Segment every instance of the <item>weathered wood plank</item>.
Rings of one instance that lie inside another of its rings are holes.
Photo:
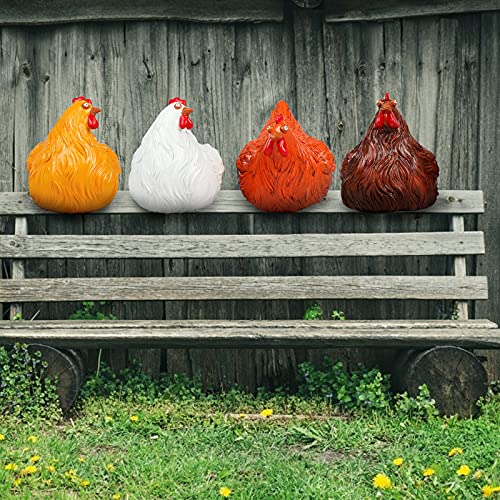
[[[21,280],[25,278],[25,264],[24,260],[13,260],[11,264],[11,278],[17,280]],[[15,234],[19,236],[28,235],[28,221],[26,217],[16,217],[15,222]],[[23,310],[22,308],[22,304],[11,304],[10,309],[10,320],[14,319],[17,314],[22,315]]]
[[[179,92],[188,99],[189,105],[194,108],[194,131],[199,141],[218,146],[225,168],[222,184],[223,188],[237,189],[237,171],[234,167],[234,161],[244,142],[242,137],[250,137],[252,133],[252,110],[250,106],[251,89],[249,78],[251,63],[247,58],[251,41],[246,36],[246,25],[197,26],[191,25],[180,25],[176,36]],[[206,387],[226,387],[238,382],[237,377],[238,356],[231,352],[203,349],[191,349],[185,356],[192,374],[202,379]],[[185,216],[187,234],[238,232],[240,221],[243,232],[247,221],[230,215],[226,218],[216,216],[211,218],[204,215]],[[229,319],[236,316],[236,303],[232,301],[221,303],[208,301],[201,303],[185,303],[185,318],[225,318]],[[186,275],[209,275],[238,274],[239,262],[186,258],[184,271]],[[265,36],[273,29],[267,26],[254,26],[255,31]],[[172,218],[167,216],[166,223]]]
[[[127,179],[130,172],[130,161],[144,134],[159,113],[165,106],[169,98],[180,94],[178,87],[179,76],[180,54],[178,43],[179,23],[151,22],[127,23],[123,24],[123,36],[116,32],[116,43],[123,55],[123,77],[116,84],[118,88],[114,91],[108,93],[113,102],[113,110],[121,110],[122,116],[116,116],[109,135],[113,136],[113,129],[117,126],[117,143],[122,159],[122,186],[127,187]],[[164,216],[143,213],[132,217],[122,217],[121,229],[123,234],[136,233],[147,235],[163,233]],[[165,304],[158,302],[149,302],[145,304],[126,302],[120,304],[119,317],[134,318],[151,318],[160,319],[165,317]],[[164,262],[159,260],[154,261],[131,259],[121,262],[122,272],[132,276],[163,275]],[[150,375],[159,376],[161,362],[161,354],[160,350],[134,349],[128,352],[130,360],[138,360]],[[141,103],[135,106],[122,106],[123,102]],[[113,351],[110,356],[116,356]],[[134,123],[132,127],[126,125]],[[178,307],[176,303],[173,308]]]
[[[436,140],[437,116],[445,111],[438,110],[437,105],[439,82],[438,64],[439,30],[439,24],[436,18],[408,18],[388,22],[392,24],[399,24],[399,42],[394,39],[385,43],[395,45],[394,50],[400,49],[400,90],[399,106],[413,136],[426,148],[435,151]],[[395,317],[436,317],[442,310],[448,312],[449,304],[445,303],[420,304],[415,308],[409,303],[391,312],[387,304],[383,304],[386,310],[385,314],[395,314]],[[400,271],[406,274],[418,275],[426,273],[428,269],[442,269],[445,273],[449,272],[446,260],[428,259],[424,258],[404,263],[405,269]],[[416,216],[412,221],[412,227],[419,231],[434,230],[442,223],[445,230],[449,229],[448,219],[443,217],[439,220]],[[448,168],[447,164],[442,165],[438,158],[442,173]],[[439,188],[448,188],[440,179]]]
[[[466,264],[466,260],[465,256],[455,256],[453,260],[454,262],[454,275],[458,277],[463,277],[467,275]],[[453,231],[457,233],[463,233],[465,230],[465,222],[463,216],[452,216],[451,226]],[[466,301],[458,301],[458,310],[459,318],[466,321],[469,317],[468,310],[468,305]]]
[[[418,213],[441,214],[455,214],[484,213],[483,191],[459,190],[452,191],[446,190],[441,190],[438,199],[434,205],[426,209],[418,211]],[[54,213],[46,211],[36,206],[27,193],[7,193],[0,193],[0,215],[54,215]],[[216,201],[211,206],[199,211],[198,213],[260,213],[258,209],[252,206],[243,196],[239,190],[224,190],[219,195]],[[114,201],[108,206],[95,214],[117,214],[148,213],[132,200],[128,191],[119,191]],[[358,213],[346,207],[342,203],[339,191],[330,191],[326,199],[319,203],[303,210],[299,213]]]
[[[405,299],[438,300],[442,299],[459,300],[488,299],[487,278],[474,276],[462,278],[446,276],[259,276],[225,277],[109,278],[70,278],[15,280],[3,280],[0,289],[0,300],[6,301],[27,302],[39,301],[46,302],[62,301],[115,300],[143,301],[148,300],[275,300],[330,299],[334,298],[351,299]]]
[[[323,321],[287,320],[228,320],[224,319],[210,320],[191,319],[173,320],[119,320],[105,320],[93,323],[82,320],[73,321],[61,320],[39,320],[27,322],[0,321],[0,330],[18,330],[43,331],[55,329],[74,330],[93,328],[99,330],[105,330],[110,329],[114,330],[141,329],[152,330],[165,328],[174,330],[191,329],[198,329],[202,331],[208,328],[215,328],[222,329],[228,327],[232,329],[247,330],[252,330],[256,324],[264,328],[271,328],[278,327],[284,329],[292,329],[302,327],[312,330],[328,328],[329,329],[355,329],[359,330],[376,328],[381,330],[392,329],[469,329],[473,328],[486,329],[497,329],[498,325],[490,320],[478,319],[465,321],[459,320],[353,320],[324,322]]]
[[[24,2],[19,2],[15,0],[3,0],[0,21],[0,25],[25,24],[31,25],[98,21],[167,20],[184,20],[200,22],[244,22],[283,21],[283,2],[279,0],[254,0],[250,2],[242,2],[238,0],[220,0],[216,2],[209,0],[170,0],[166,2],[160,2],[153,0],[143,0],[139,2],[131,0],[94,0],[91,5],[84,3],[76,3],[69,0],[54,0],[47,2],[40,0],[32,0]]]
[[[469,327],[469,322],[450,322],[436,326],[428,324],[423,327],[401,323],[388,327],[384,323],[379,327],[376,322],[368,322],[360,328],[346,322],[323,321],[319,322],[289,321],[224,321],[192,321],[183,323],[164,321],[156,322],[152,327],[130,321],[126,329],[117,327],[115,322],[98,322],[80,325],[80,328],[73,328],[72,322],[65,324],[60,322],[50,328],[33,327],[29,321],[10,329],[11,322],[0,322],[0,344],[13,343],[21,338],[27,342],[41,342],[50,345],[79,347],[83,345],[106,347],[128,345],[152,346],[221,348],[250,347],[268,348],[279,347],[305,347],[309,348],[346,347],[364,345],[374,347],[388,346],[393,347],[422,347],[451,344],[466,347],[479,347],[500,348],[500,330],[493,324],[479,324]]]
[[[425,0],[416,2],[412,0],[376,0],[368,3],[364,0],[325,0],[325,18],[327,22],[333,22],[372,21],[405,17],[445,15],[496,10],[500,10],[500,2],[496,0]]]
[[[27,236],[18,235],[0,236],[0,258],[30,259],[35,258],[130,258],[135,259],[158,258],[213,258],[296,257],[367,256],[453,255],[475,255],[484,253],[484,236],[482,232],[463,232],[457,233],[450,232],[412,233],[295,234],[223,235],[125,235],[61,236],[57,235]]]
[[[0,93],[0,108],[5,119],[0,122],[0,191],[12,191],[14,183],[14,132],[16,115],[15,111],[14,88],[17,79],[14,71],[15,61],[17,55],[16,38],[7,30],[0,30],[0,88],[3,90]],[[7,233],[12,231],[10,221],[5,218],[0,218],[0,233]],[[3,269],[6,264],[0,260],[0,279],[2,279]],[[0,303],[0,318],[4,319],[4,307]],[[6,310],[5,315],[9,312]]]

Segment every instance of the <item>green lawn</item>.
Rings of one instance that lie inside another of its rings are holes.
[[[401,417],[390,410],[347,417],[338,416],[324,403],[304,400],[294,396],[279,396],[264,401],[254,398],[230,395],[197,400],[127,403],[115,398],[90,398],[80,405],[67,420],[55,422],[25,423],[9,418],[0,419],[0,433],[5,437],[0,442],[0,499],[37,497],[66,498],[131,498],[211,499],[222,498],[220,488],[229,488],[233,499],[350,499],[387,498],[482,498],[484,485],[496,486],[500,484],[499,456],[500,444],[500,399],[496,397],[483,407],[481,415],[473,420],[442,419],[434,418],[427,422]],[[229,413],[258,413],[267,407],[273,410],[273,416],[259,420],[228,417]],[[371,482],[377,473],[384,473],[392,482],[390,489],[376,490]],[[306,419],[278,419],[281,414],[306,415]],[[471,468],[468,475],[460,476],[455,473],[463,464]],[[430,467],[436,472],[425,479],[422,471]],[[451,448],[461,448],[464,452],[448,457]],[[392,463],[396,457],[404,458],[401,466]]]

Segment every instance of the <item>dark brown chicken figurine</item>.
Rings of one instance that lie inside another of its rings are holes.
[[[397,102],[386,93],[384,99],[377,102],[378,111],[361,143],[346,155],[341,168],[341,178],[342,184],[341,193],[343,202],[347,207],[361,211],[373,212],[414,211],[431,206],[436,200],[438,194],[437,183],[439,168],[434,155],[417,142],[412,136],[404,119],[397,108]]]

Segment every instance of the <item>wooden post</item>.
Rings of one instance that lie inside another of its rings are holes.
[[[454,256],[454,272],[455,276],[460,277],[464,277],[467,275],[466,264],[466,256]],[[451,223],[453,232],[465,232],[464,215],[452,215],[452,219]],[[458,301],[458,312],[460,320],[468,320],[468,303],[465,301]]]
[[[11,279],[25,279],[25,264],[24,260],[13,260],[11,268]],[[28,234],[28,224],[27,217],[15,217],[15,235],[23,236]],[[22,314],[22,304],[11,304],[10,309],[10,319],[13,320],[17,314]]]

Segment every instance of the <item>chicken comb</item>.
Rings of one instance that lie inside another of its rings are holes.
[[[75,102],[84,100],[85,101],[92,105],[92,103],[91,99],[86,98],[83,96],[79,96],[72,99],[72,103],[76,103]]]
[[[280,113],[281,114],[278,114],[275,118],[275,123],[277,124],[284,120],[284,115]]]
[[[186,100],[182,99],[181,99],[178,97],[173,97],[175,98],[171,98],[168,102],[168,106],[169,105],[175,102],[179,102],[183,105],[186,106]]]
[[[386,92],[384,97],[383,101],[389,101],[391,100],[388,92]]]

